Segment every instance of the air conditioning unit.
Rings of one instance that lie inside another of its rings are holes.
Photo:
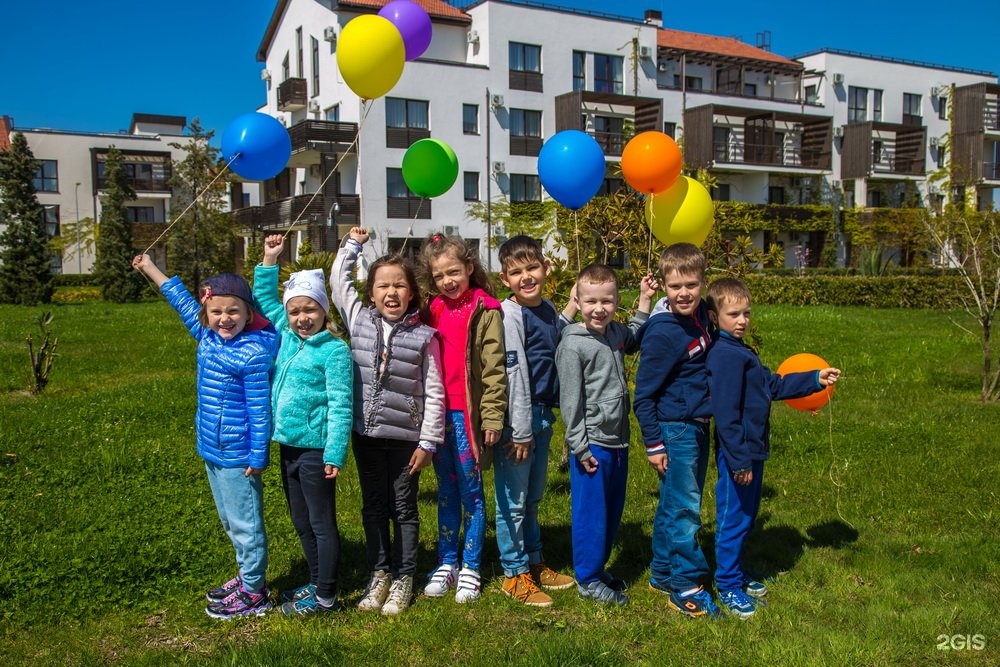
[[[832,73],[832,83],[835,85],[842,85],[844,82],[844,73]]]
[[[492,164],[492,169],[493,173],[498,174],[506,172],[506,167],[504,161],[493,161]]]
[[[838,126],[833,128],[833,136],[836,137],[843,137],[844,133],[844,129],[842,126]]]
[[[947,96],[950,87],[941,85],[943,86],[931,86],[930,93],[931,97],[938,97]]]
[[[490,105],[494,110],[500,108],[504,106],[504,97],[500,94],[490,94]]]
[[[932,136],[931,138],[930,136],[929,143],[930,147],[938,147],[940,143],[940,138],[936,136]]]
[[[646,60],[651,60],[653,52],[651,47],[647,45],[639,45],[639,58]]]
[[[323,31],[323,39],[328,42],[336,42],[337,38],[337,30],[335,26],[326,26]]]
[[[261,80],[266,81],[270,81],[271,79],[271,74],[269,70],[267,69],[262,69],[260,72],[260,76]]]
[[[320,110],[320,106],[318,100],[313,100],[309,102],[308,108],[309,112],[314,113],[318,113]]]
[[[478,31],[473,29],[467,32],[467,42],[470,44],[478,44],[480,40]]]
[[[446,236],[454,236],[458,235],[458,227],[456,226],[447,225],[443,227],[443,234]]]

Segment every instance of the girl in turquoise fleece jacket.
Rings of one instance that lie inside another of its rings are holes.
[[[280,444],[282,481],[293,524],[300,539],[310,571],[310,582],[282,594],[282,613],[304,615],[333,610],[336,606],[340,541],[335,508],[336,478],[344,466],[352,422],[353,394],[353,369],[349,346],[336,334],[328,315],[329,303],[322,269],[301,271],[293,274],[285,285],[283,300],[278,299],[278,257],[284,248],[284,236],[272,235],[266,238],[262,265],[255,267],[254,293],[264,312],[277,326],[282,339],[272,386],[273,439]]]

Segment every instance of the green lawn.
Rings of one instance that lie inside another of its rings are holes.
[[[357,477],[351,461],[338,483],[338,510],[343,540],[341,583],[346,610],[332,617],[288,620],[277,615],[228,623],[204,615],[204,591],[232,575],[235,566],[193,446],[194,344],[164,302],[133,305],[77,304],[54,308],[60,351],[48,390],[39,398],[26,395],[27,355],[24,339],[40,309],[0,308],[0,664],[281,664],[630,664],[999,664],[997,600],[1000,595],[1000,504],[997,497],[1000,407],[978,403],[978,343],[954,327],[944,311],[761,306],[754,311],[764,342],[762,360],[773,368],[793,352],[812,351],[845,370],[831,406],[816,417],[776,405],[761,520],[748,545],[747,565],[770,578],[769,605],[751,619],[690,620],[668,610],[663,597],[647,588],[650,523],[656,501],[656,481],[639,446],[632,449],[628,502],[611,568],[630,582],[631,605],[611,610],[580,600],[574,591],[555,592],[554,608],[530,611],[500,594],[497,555],[492,530],[487,538],[484,597],[470,606],[419,597],[413,609],[396,619],[362,614],[353,609],[366,580]],[[265,471],[272,582],[276,590],[301,583],[305,567],[284,503],[276,465]],[[553,462],[542,517],[548,560],[559,569],[571,567],[567,476]],[[433,472],[422,476],[420,578],[434,566],[435,513]],[[711,546],[714,528],[713,474],[710,470],[704,512],[704,544]],[[982,636],[983,648],[957,648],[974,642],[953,637]]]

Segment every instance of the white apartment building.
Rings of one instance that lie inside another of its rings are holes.
[[[298,222],[299,236],[310,235],[314,248],[333,249],[347,228],[360,222],[375,231],[374,253],[385,252],[439,230],[458,233],[486,249],[486,238],[504,233],[465,214],[469,203],[504,197],[513,202],[543,199],[535,158],[545,139],[561,129],[582,129],[595,135],[610,163],[617,162],[629,133],[656,128],[683,140],[686,166],[708,168],[720,184],[713,196],[766,206],[820,203],[857,207],[899,206],[905,188],[915,188],[926,203],[941,195],[928,185],[927,175],[950,164],[941,146],[949,128],[947,100],[952,91],[970,110],[953,152],[973,177],[983,203],[1000,187],[996,78],[992,73],[823,49],[792,60],[733,39],[663,28],[660,12],[651,10],[641,19],[558,7],[530,0],[480,0],[460,9],[439,0],[418,0],[432,18],[435,33],[427,53],[406,65],[398,84],[384,97],[364,104],[342,81],[336,62],[338,36],[345,25],[357,15],[377,12],[388,0],[278,0],[257,53],[267,94],[262,110],[288,126],[294,148],[289,170],[263,185],[262,205],[236,211],[237,220],[253,233]],[[456,150],[460,174],[453,189],[425,203],[407,190],[400,171],[406,147],[425,136],[440,139]],[[785,243],[787,262],[794,263],[794,245],[814,241],[796,233],[755,234],[756,244]],[[618,187],[610,164],[605,191]]]
[[[41,204],[50,236],[60,235],[62,225],[90,218],[98,221],[101,211],[101,195],[104,184],[104,163],[108,150],[113,146],[121,150],[124,169],[137,196],[136,200],[127,203],[127,215],[132,224],[137,244],[155,239],[170,216],[172,161],[184,158],[183,150],[171,147],[170,143],[184,143],[188,138],[182,135],[187,122],[185,117],[135,113],[128,130],[117,133],[93,133],[51,129],[18,127],[6,116],[0,123],[0,131],[5,137],[14,132],[23,134],[35,158],[39,163],[34,184]],[[93,253],[82,249],[86,243],[73,243],[65,256],[53,258],[53,270],[68,274],[90,273],[95,259]],[[159,264],[165,263],[161,246],[149,252]]]

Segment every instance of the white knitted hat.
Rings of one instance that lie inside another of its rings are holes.
[[[322,269],[311,269],[293,273],[285,284],[285,289],[282,302],[286,306],[289,300],[298,296],[305,296],[311,298],[319,304],[324,312],[329,312],[329,301],[326,291],[324,273]]]

